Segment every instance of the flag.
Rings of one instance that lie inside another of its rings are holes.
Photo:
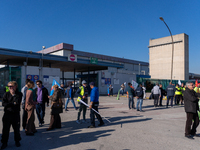
[[[196,79],[195,83],[195,86],[198,87],[198,81]]]
[[[178,83],[181,87],[181,82],[182,81],[178,80]]]
[[[110,93],[109,92],[109,85],[107,83],[107,89],[108,97]]]
[[[54,78],[52,84],[50,95],[51,96],[52,96],[54,92],[53,86],[56,85],[58,85],[60,89],[60,85]]]

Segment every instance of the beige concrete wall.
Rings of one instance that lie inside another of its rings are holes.
[[[151,76],[151,78],[158,79],[171,79],[171,68],[172,54],[172,50],[171,37],[169,36],[170,37],[165,37],[157,39],[150,40],[149,43],[149,73]],[[173,67],[173,74],[172,79],[177,80],[188,80],[189,78],[189,56],[188,39],[188,35],[187,35],[183,33],[181,34],[175,35],[173,36],[174,44],[174,48]]]

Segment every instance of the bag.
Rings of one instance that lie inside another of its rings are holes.
[[[62,99],[60,97],[58,102],[53,102],[52,107],[57,108],[61,108],[63,104]]]
[[[149,98],[150,99],[154,99],[154,96],[152,92]]]

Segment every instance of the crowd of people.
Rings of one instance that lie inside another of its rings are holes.
[[[61,128],[61,118],[59,114],[63,112],[64,98],[66,97],[65,107],[65,111],[68,111],[67,106],[70,100],[73,104],[74,108],[77,110],[74,100],[74,96],[72,86],[71,82],[65,91],[64,85],[59,86],[54,84],[53,89],[54,90],[53,95],[50,96],[48,90],[42,84],[40,80],[36,81],[37,88],[34,89],[34,82],[26,78],[26,83],[24,87],[19,92],[18,86],[16,81],[10,81],[5,89],[7,89],[3,96],[2,103],[3,108],[4,106],[4,114],[2,120],[3,125],[1,143],[1,149],[5,149],[7,147],[8,137],[9,139],[10,126],[12,125],[14,132],[14,137],[16,148],[21,146],[20,142],[21,138],[20,131],[20,107],[22,106],[23,111],[22,118],[22,124],[23,130],[27,136],[33,136],[37,131],[35,125],[35,109],[39,123],[39,127],[43,126],[44,123],[45,111],[46,106],[51,106],[50,111],[50,120],[49,127],[45,130],[49,131],[57,128],[57,129]],[[92,81],[89,85],[91,89],[89,110],[90,108],[90,121],[91,125],[87,128],[95,128],[95,115],[99,121],[99,126],[105,125],[100,115],[95,112],[98,112],[99,98],[98,88],[94,86],[96,85]],[[77,101],[83,101],[88,105],[88,94],[87,83],[84,79],[82,82],[82,86],[77,90],[76,94],[78,97]],[[77,120],[76,122],[80,124],[80,115],[83,110],[83,118],[82,122],[86,122],[86,114],[87,106],[81,103],[80,104]]]

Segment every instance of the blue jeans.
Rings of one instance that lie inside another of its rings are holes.
[[[129,95],[129,109],[134,108],[134,100],[133,95]]]
[[[140,105],[140,111],[142,111],[142,109],[143,99],[139,98],[137,100],[137,104],[136,109],[139,110],[138,107],[139,103]]]
[[[76,106],[73,98],[69,99],[68,97],[65,104],[65,109],[67,109],[67,106],[70,100],[71,100],[72,103],[75,109],[76,109]]]
[[[171,106],[173,106],[173,100],[174,96],[167,96],[167,104],[166,104],[168,107],[169,101],[171,98]]]
[[[44,123],[45,109],[45,104],[38,103],[36,106],[36,111],[38,119],[40,124],[43,124]]]

